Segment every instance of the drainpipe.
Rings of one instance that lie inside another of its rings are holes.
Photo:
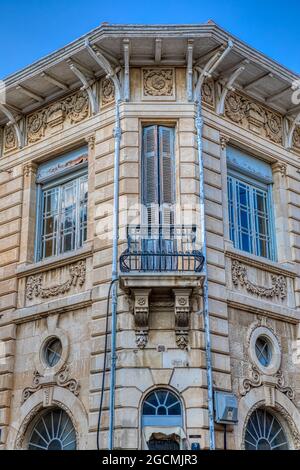
[[[113,213],[113,231],[112,276],[112,305],[111,328],[111,362],[110,383],[109,406],[109,433],[108,446],[111,451],[114,446],[114,418],[115,396],[116,355],[117,314],[117,282],[119,278],[118,269],[118,250],[119,228],[119,173],[120,151],[121,132],[120,121],[120,104],[122,95],[121,88],[121,84],[117,76],[119,69],[114,69],[108,60],[97,46],[91,46],[89,39],[85,39],[84,44],[86,49],[90,55],[106,73],[106,77],[113,81],[115,89],[115,116],[114,139],[114,193],[113,198],[114,202]]]
[[[112,279],[113,283],[112,290],[112,305],[111,328],[111,361],[109,407],[109,440],[108,444],[109,450],[112,450],[114,446],[114,420],[115,398],[115,387],[116,365],[116,345],[117,323],[117,305],[118,273],[118,250],[119,228],[119,172],[120,150],[121,133],[120,120],[120,112],[119,108],[121,99],[117,98],[115,108],[115,118],[114,137],[115,141],[114,162],[114,191],[113,236],[112,270]]]
[[[210,450],[215,450],[214,418],[213,399],[212,365],[211,353],[210,330],[209,312],[208,299],[208,288],[207,265],[206,233],[205,220],[205,205],[204,182],[203,152],[202,147],[202,135],[203,127],[202,108],[201,97],[196,105],[197,105],[195,122],[197,134],[198,155],[199,175],[199,194],[200,216],[201,239],[202,251],[204,258],[203,272],[204,276],[203,283],[203,311],[206,347],[206,362],[207,378],[208,400],[209,430],[209,436]]]
[[[203,313],[205,334],[206,350],[206,364],[207,378],[208,400],[209,430],[209,442],[210,450],[215,450],[214,414],[213,393],[212,364],[211,350],[210,329],[209,309],[208,286],[207,263],[207,250],[206,235],[205,212],[205,200],[204,177],[203,150],[203,140],[202,136],[203,130],[202,101],[202,97],[201,93],[203,81],[207,76],[211,76],[212,73],[223,59],[230,51],[234,44],[230,40],[227,47],[222,53],[218,52],[207,64],[202,71],[198,80],[195,91],[194,100],[196,107],[195,125],[197,134],[198,160],[199,174],[199,198],[201,239],[202,251],[204,258],[203,272],[204,276],[203,283]]]

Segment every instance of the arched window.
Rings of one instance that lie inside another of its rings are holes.
[[[142,408],[142,424],[145,441],[149,450],[177,450],[181,448],[181,441],[184,436],[182,428],[183,423],[182,412],[182,406],[178,397],[170,391],[165,389],[159,389],[150,393],[144,400]]]
[[[247,424],[245,435],[245,450],[288,450],[289,447],[286,435],[282,426],[276,417],[264,408],[259,408],[252,413]]]
[[[29,436],[28,447],[29,450],[76,450],[76,435],[74,427],[70,418],[64,410],[57,408],[48,410],[40,414],[38,418],[35,422]]]

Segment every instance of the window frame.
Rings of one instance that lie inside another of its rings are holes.
[[[65,172],[65,171],[60,174],[47,177],[40,180],[37,185],[36,224],[35,249],[34,255],[35,257],[35,262],[44,261],[76,251],[83,246],[86,240],[83,240],[81,245],[79,244],[80,230],[80,198],[77,193],[76,204],[76,217],[75,240],[75,248],[64,252],[60,248],[61,239],[59,225],[57,228],[57,244],[55,253],[47,257],[43,256],[43,236],[42,232],[43,226],[43,192],[56,187],[59,187],[59,195],[58,199],[60,207],[61,201],[61,186],[73,180],[78,180],[82,177],[85,176],[88,185],[88,166],[87,162],[77,167],[73,168]],[[88,200],[87,198],[86,208],[88,211]],[[77,186],[77,191],[79,186],[79,180]]]
[[[141,123],[140,156],[141,160],[140,177],[140,200],[142,205],[141,218],[141,225],[146,226],[156,225],[157,226],[170,225],[163,223],[164,218],[163,213],[163,209],[167,203],[161,202],[163,191],[162,170],[163,162],[163,157],[161,154],[160,138],[161,140],[161,129],[165,128],[171,130],[172,137],[170,142],[172,149],[171,163],[172,165],[172,189],[171,189],[173,201],[171,210],[173,219],[171,225],[176,225],[176,209],[175,207],[178,199],[177,182],[176,178],[177,172],[176,147],[177,129],[177,122],[162,122],[164,121],[150,122],[144,121]],[[146,184],[145,171],[146,158],[145,147],[145,132],[147,128],[155,128],[157,153],[157,169],[157,178],[159,182],[158,189],[158,202],[151,205],[153,209],[157,206],[157,223],[153,223],[149,224],[149,220],[148,207],[145,201],[145,188]]]
[[[240,168],[238,169],[229,163],[227,167],[227,205],[229,229],[229,237],[235,248],[250,255],[257,256],[272,261],[277,261],[277,251],[275,235],[275,225],[273,205],[273,199],[272,192],[273,182],[261,179],[263,178],[250,176],[247,172],[243,172]],[[229,179],[233,182],[239,182],[246,185],[250,190],[249,204],[251,225],[256,230],[252,230],[251,239],[252,251],[247,251],[242,248],[240,242],[237,207],[236,184],[231,184],[232,192],[232,197],[230,200]],[[267,243],[267,250],[270,252],[268,257],[259,253],[258,245],[257,218],[255,215],[255,211],[253,195],[255,190],[265,191],[266,195],[266,213],[269,220],[265,222],[268,223],[269,236],[269,243]],[[234,221],[232,224],[230,211],[231,209],[231,201],[233,201],[233,217]],[[234,234],[234,241],[232,238],[232,227]]]

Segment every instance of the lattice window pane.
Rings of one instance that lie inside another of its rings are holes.
[[[87,212],[88,184],[87,175],[83,175],[72,179],[64,183],[56,185],[48,189],[42,189],[42,217],[41,240],[41,258],[52,256],[67,252],[81,247],[87,238]]]
[[[267,186],[265,190],[242,180],[235,176],[229,174],[228,179],[228,200],[229,230],[230,238],[233,242],[235,247],[242,250],[253,254],[271,259],[275,258],[272,235],[272,224],[271,211],[269,205],[270,194]]]

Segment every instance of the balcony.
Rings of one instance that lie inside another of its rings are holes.
[[[127,231],[128,248],[120,255],[120,286],[132,299],[132,303],[136,336],[136,343],[139,348],[144,348],[148,342],[149,320],[150,313],[155,306],[163,309],[165,305],[174,312],[176,344],[183,349],[187,348],[188,340],[189,322],[191,306],[191,299],[194,294],[199,295],[202,286],[204,257],[200,249],[197,249],[197,236],[196,226],[154,225],[150,226],[128,226]]]
[[[120,255],[120,276],[123,281],[124,287],[135,287],[137,281],[140,287],[154,286],[161,287],[176,287],[180,284],[188,285],[188,278],[193,281],[191,287],[199,284],[199,279],[202,275],[202,271],[204,260],[201,250],[196,248],[196,226],[192,225],[153,225],[149,226],[128,226],[127,231],[127,240],[128,244],[127,249]],[[135,278],[134,286],[132,283]]]

